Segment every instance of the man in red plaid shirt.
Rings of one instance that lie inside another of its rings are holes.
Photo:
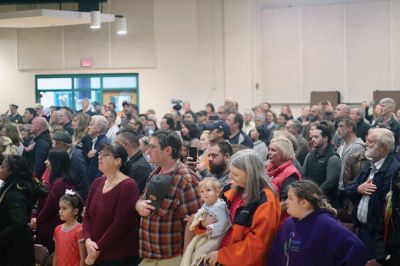
[[[154,133],[150,140],[149,146],[150,162],[156,165],[157,169],[153,171],[149,178],[144,191],[145,198],[138,200],[135,208],[141,217],[140,230],[140,255],[143,259],[140,265],[145,266],[155,265],[160,266],[179,265],[183,251],[193,237],[193,233],[189,229],[189,224],[185,224],[184,218],[193,214],[201,207],[201,202],[200,197],[197,191],[197,187],[199,180],[198,176],[179,160],[179,155],[181,147],[181,140],[177,133],[171,130],[161,130]],[[158,188],[163,186],[168,186],[166,195],[163,195],[161,206],[158,209],[152,205],[154,199],[146,193],[152,186]],[[154,185],[154,181],[158,175],[162,175],[163,178],[171,181]]]

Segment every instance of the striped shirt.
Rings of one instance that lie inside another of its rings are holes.
[[[169,190],[159,210],[152,212],[149,216],[141,218],[140,229],[140,257],[154,259],[163,259],[181,255],[183,250],[185,226],[184,219],[186,215],[190,215],[195,214],[202,205],[197,189],[199,179],[195,173],[187,168],[183,163],[180,163],[177,169],[169,173],[173,176]],[[150,175],[149,180],[155,175],[160,172],[160,167]]]

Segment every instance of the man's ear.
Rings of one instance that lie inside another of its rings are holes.
[[[224,156],[224,157],[226,161],[230,161],[231,155],[228,153],[227,152]]]

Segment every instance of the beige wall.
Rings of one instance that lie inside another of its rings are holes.
[[[169,102],[172,97],[191,101],[194,110],[202,109],[208,101],[217,105],[223,102],[224,97],[231,97],[239,101],[241,110],[263,101],[298,103],[294,108],[300,110],[301,106],[309,101],[309,92],[313,90],[336,89],[341,90],[344,96],[343,100],[348,102],[359,101],[374,89],[396,89],[400,82],[400,0],[368,2],[356,4],[273,9],[264,10],[260,9],[258,0],[154,0],[154,21],[155,67],[146,68],[85,70],[77,69],[73,70],[21,72],[17,70],[17,31],[13,29],[0,29],[0,72],[1,84],[0,111],[7,108],[9,102],[19,102],[22,108],[34,104],[34,74],[69,73],[82,73],[139,72],[140,95],[139,95],[141,110],[154,108],[161,114],[169,111],[171,106]]]

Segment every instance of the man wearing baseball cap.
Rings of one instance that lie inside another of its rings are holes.
[[[212,143],[216,143],[220,141],[228,140],[230,135],[230,129],[228,125],[225,121],[221,120],[219,120],[214,122],[207,128],[210,130],[209,141]]]

